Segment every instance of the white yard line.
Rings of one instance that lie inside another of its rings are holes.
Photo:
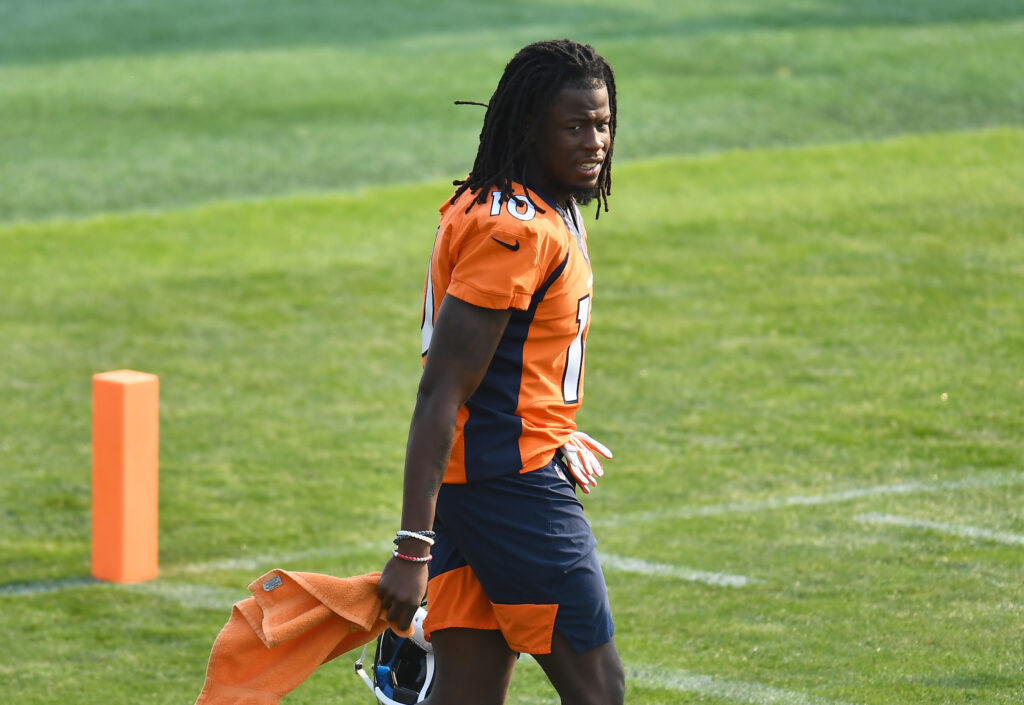
[[[716,676],[689,673],[681,670],[643,667],[637,668],[626,668],[627,678],[636,684],[659,689],[687,692],[733,702],[751,705],[849,705],[840,701],[819,697],[796,691],[782,689],[755,682],[728,679]]]
[[[998,473],[980,473],[958,480],[931,482],[914,481],[813,495],[792,495],[756,500],[631,513],[592,520],[595,526],[614,526],[667,520],[717,516],[731,514],[750,514],[790,507],[823,505],[879,496],[989,488],[1024,484],[1024,472]],[[284,554],[232,557],[211,561],[167,567],[160,572],[161,576],[189,575],[228,570],[264,572],[276,567],[295,569],[295,564],[306,559],[330,558],[390,548],[390,542],[374,541],[338,546],[322,547]],[[736,585],[738,580],[752,581],[745,577],[697,571],[613,556],[606,559],[613,561],[627,561],[632,569],[609,564],[610,568],[650,574],[665,575],[707,582],[698,575],[712,580],[721,575],[728,582],[710,583]],[[0,596],[28,595],[110,584],[87,577],[67,578],[0,585]],[[960,527],[959,531],[973,531],[970,536],[1019,545],[1015,534]],[[922,527],[942,531],[942,525]]]
[[[171,566],[161,571],[161,575],[183,575],[232,570],[240,570],[265,572],[278,567],[287,570],[302,570],[302,566],[296,567],[296,563],[312,559],[335,558],[376,550],[389,552],[393,547],[390,541],[374,541],[342,545],[325,546],[287,553],[234,557],[198,563]]]
[[[74,588],[97,586],[107,584],[88,576],[81,576],[68,578],[27,582],[0,585],[0,596],[35,595],[56,592]]]
[[[160,569],[158,580],[124,584],[96,580],[88,576],[0,585],[0,596],[42,594],[86,587],[115,586],[158,594],[165,593],[188,607],[188,599],[178,597],[186,594],[190,587],[181,583],[166,583],[163,579],[168,577],[200,574],[231,570],[247,571],[253,573],[254,578],[275,568],[290,570],[304,570],[303,566],[297,564],[308,559],[333,558],[375,550],[384,552],[392,548],[391,541],[373,541],[340,546],[322,547],[288,553],[226,558],[198,563],[171,566]],[[245,589],[237,600],[224,597],[231,591],[226,590],[214,599],[198,598],[196,606],[205,608],[214,604],[231,606],[234,602],[247,596]],[[202,586],[192,585],[198,590]]]
[[[732,514],[749,514],[792,507],[811,506],[838,503],[873,497],[903,494],[924,493],[997,487],[1024,484],[1024,472],[1007,473],[983,473],[958,480],[931,482],[913,481],[811,495],[792,495],[756,500],[733,502],[702,506],[686,506],[667,509],[625,513],[613,517],[599,518],[591,522],[596,526],[619,526],[628,524],[647,523],[672,519],[684,519],[717,516]]]
[[[151,594],[173,601],[184,607],[192,609],[207,609],[230,610],[234,603],[249,596],[244,587],[240,590],[214,587],[196,584],[186,584],[155,580],[125,584],[102,581],[89,577],[76,577],[59,580],[52,580],[18,583],[0,586],[0,597],[34,595],[84,588],[92,588],[104,586],[136,592]]]
[[[732,587],[744,587],[761,581],[740,575],[702,571],[679,566],[659,563],[653,563],[638,559],[607,554],[599,552],[601,564],[607,569],[653,576],[668,577],[689,581],[704,583],[710,585]]]
[[[181,606],[189,609],[230,610],[234,604],[251,596],[245,588],[233,589],[194,584],[169,582],[162,580],[155,580],[123,586],[129,590],[154,595],[176,603]]]
[[[162,578],[179,575],[192,575],[227,570],[249,570],[254,572],[266,572],[276,567],[292,570],[295,563],[309,558],[328,558],[367,550],[384,549],[390,546],[389,542],[369,542],[348,547],[320,548],[286,554],[234,558],[177,566],[161,571],[160,580],[129,584],[123,587],[168,598],[190,608],[227,608],[248,595],[244,592],[187,583],[168,582]],[[711,572],[604,553],[599,554],[602,565],[610,570],[673,578],[725,587],[744,587],[761,581],[740,575]],[[74,578],[65,580],[43,581],[0,586],[0,595],[36,594],[90,586],[117,585],[88,578]]]
[[[1024,546],[1024,535],[991,530],[979,527],[941,522],[877,513],[867,513],[856,516],[855,520],[863,523],[889,525],[911,528],[923,529],[940,533],[974,539],[981,539],[1007,545]]]
[[[853,705],[847,702],[808,694],[803,692],[783,689],[756,682],[731,679],[718,676],[692,673],[677,669],[640,666],[627,666],[625,670],[627,681],[627,697],[632,688],[639,686],[655,689],[690,693],[702,697],[709,697],[729,702],[750,705]],[[520,663],[529,668],[541,668],[529,654],[523,654]]]

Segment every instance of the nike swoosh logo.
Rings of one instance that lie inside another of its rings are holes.
[[[520,248],[520,244],[519,240],[515,240],[514,245],[504,241],[492,236],[492,240],[512,251],[516,251]]]

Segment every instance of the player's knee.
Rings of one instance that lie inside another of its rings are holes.
[[[563,696],[563,703],[571,703],[575,705],[623,705],[625,698],[625,676],[621,661],[616,658],[605,660],[595,678],[588,679],[588,684],[584,692],[578,692],[567,698]]]
[[[587,701],[599,705],[623,705],[625,698],[625,675],[623,665],[616,652],[611,652],[603,661],[600,668],[600,676],[597,682],[601,685],[600,692],[594,692],[594,698]]]
[[[608,679],[599,689],[595,687],[585,693],[578,693],[574,696],[567,697],[563,696],[561,700],[563,704],[580,705],[623,705],[625,698],[625,688],[624,679],[614,680]]]
[[[606,671],[607,704],[611,705],[623,705],[625,698],[625,676],[623,667],[621,662],[617,662]]]

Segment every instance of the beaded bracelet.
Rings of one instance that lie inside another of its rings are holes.
[[[428,563],[432,560],[433,556],[428,554],[428,555],[420,557],[410,556],[400,553],[396,549],[392,552],[394,557],[408,562],[417,563]]]
[[[393,544],[398,545],[402,540],[409,539],[416,539],[424,542],[431,546],[435,544],[434,537],[437,535],[432,531],[418,531],[400,530],[396,532],[396,537]]]

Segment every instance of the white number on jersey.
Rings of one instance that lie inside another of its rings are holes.
[[[536,214],[536,208],[530,200],[524,197],[513,195],[510,199],[505,202],[506,209],[509,214],[521,221],[528,221],[533,219]],[[502,191],[491,191],[491,202],[490,216],[495,216],[499,215],[501,211]]]
[[[423,320],[421,326],[421,356],[425,356],[429,348],[433,330],[433,322],[435,313],[434,306],[434,297],[432,277],[432,254],[428,265],[423,310]],[[439,225],[435,238],[435,248],[436,246],[436,240],[440,230]]]
[[[579,299],[577,317],[578,331],[567,352],[566,364],[562,383],[563,399],[566,404],[574,404],[579,402],[580,384],[584,358],[584,343],[583,339],[590,315],[590,294]]]

